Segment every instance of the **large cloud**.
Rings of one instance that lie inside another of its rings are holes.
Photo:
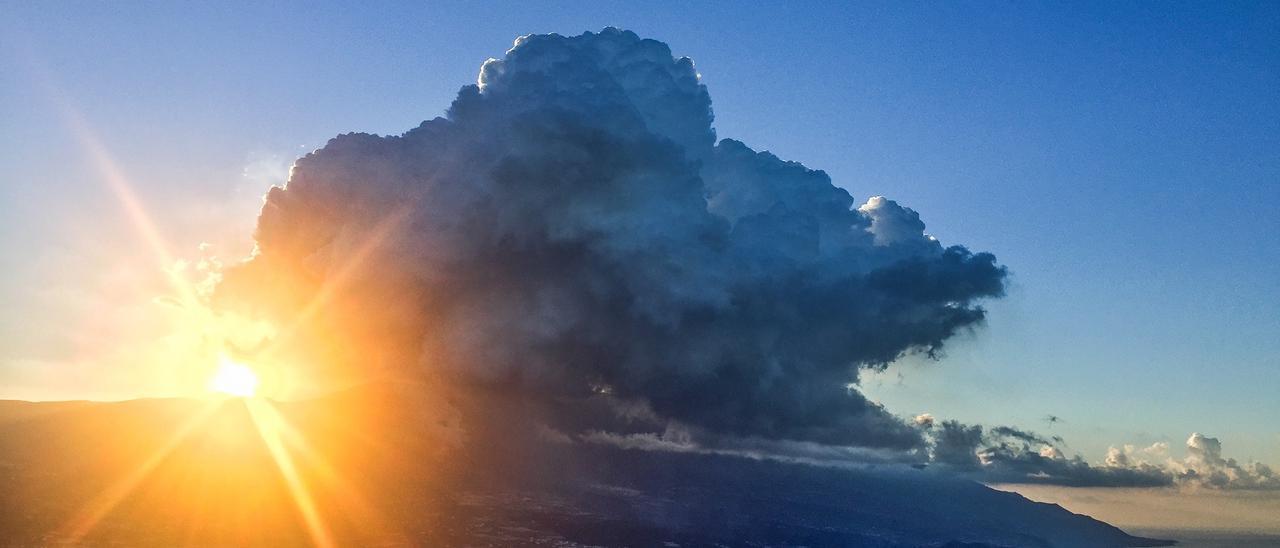
[[[307,319],[298,346],[314,345],[313,357],[344,374],[415,370],[460,385],[498,387],[531,397],[557,401],[603,394],[617,401],[641,402],[657,417],[720,436],[904,449],[922,447],[922,434],[855,391],[859,368],[882,368],[906,352],[935,353],[949,337],[984,320],[980,299],[1001,296],[1006,274],[991,255],[943,245],[927,234],[917,213],[881,196],[859,204],[824,173],[727,139],[716,144],[710,98],[688,58],[674,58],[666,44],[614,29],[572,37],[542,35],[521,37],[503,59],[485,62],[477,84],[464,86],[445,117],[431,120],[400,136],[342,135],[297,162],[286,187],[270,191],[255,233],[259,251],[251,261],[228,273],[218,295],[222,303],[251,303],[287,323],[302,311]]]

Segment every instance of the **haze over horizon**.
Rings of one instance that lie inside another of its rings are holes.
[[[1023,492],[1098,511],[1112,523],[1153,525],[1175,505],[1183,523],[1280,532],[1280,428],[1280,247],[1271,238],[1280,228],[1280,8],[1244,3],[1230,6],[1157,5],[1028,6],[996,15],[956,6],[867,6],[862,10],[700,9],[696,15],[606,5],[553,15],[516,3],[485,19],[457,6],[400,6],[382,13],[293,7],[13,6],[0,43],[0,70],[16,76],[0,88],[2,188],[0,398],[37,400],[205,397],[213,377],[225,393],[293,399],[427,365],[447,376],[544,399],[600,393],[649,426],[585,423],[581,410],[557,409],[546,421],[569,434],[591,424],[595,442],[655,451],[706,451],[830,463],[920,463],[993,484],[1044,484]],[[283,310],[306,319],[284,326],[263,318]],[[297,280],[312,270],[326,272],[316,289]],[[302,294],[315,289],[324,308],[313,311]],[[1219,499],[1232,516],[1198,507]]]

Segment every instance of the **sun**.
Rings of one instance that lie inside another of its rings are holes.
[[[225,356],[221,356],[219,360],[219,367],[209,382],[209,389],[215,392],[242,398],[253,397],[258,387],[260,381],[251,368],[244,364],[236,362]]]

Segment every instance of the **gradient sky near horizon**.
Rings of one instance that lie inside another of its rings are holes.
[[[1012,424],[1066,438],[1071,450],[1097,460],[1110,445],[1167,442],[1177,449],[1193,430],[1218,437],[1229,456],[1280,465],[1280,243],[1280,3],[996,4],[729,5],[525,4],[386,3],[375,9],[284,4],[3,3],[0,45],[0,399],[128,398],[162,393],[119,372],[128,349],[110,359],[102,354],[121,333],[147,332],[156,267],[103,177],[102,150],[130,184],[175,256],[196,258],[202,241],[227,260],[247,253],[259,199],[269,185],[283,183],[292,160],[346,131],[398,134],[444,112],[460,86],[474,82],[481,62],[502,55],[517,35],[547,32],[575,34],[612,25],[669,43],[675,54],[692,57],[710,90],[719,134],[826,171],[859,200],[882,194],[916,210],[940,240],[994,253],[1012,272],[1010,295],[989,305],[989,325],[952,343],[941,361],[915,360],[864,380],[865,392],[902,416],[920,413],[984,424]]]

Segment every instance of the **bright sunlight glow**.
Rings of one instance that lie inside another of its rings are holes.
[[[252,397],[256,391],[259,383],[257,375],[246,365],[234,361],[222,355],[218,369],[209,383],[209,387],[212,391],[238,397]]]

